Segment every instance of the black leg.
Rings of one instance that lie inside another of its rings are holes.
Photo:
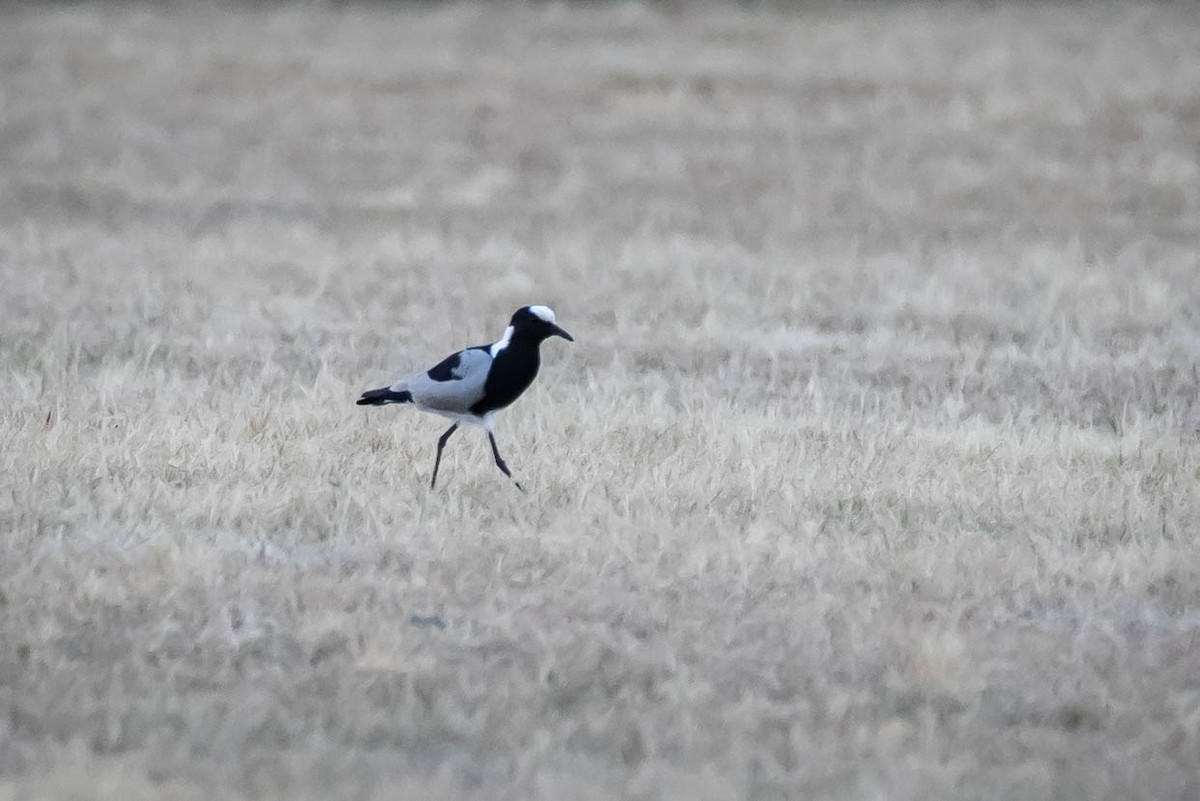
[[[431,482],[431,491],[435,486],[442,452],[447,442],[451,436],[458,428],[458,424],[456,422],[439,438],[438,442],[437,453],[435,461],[435,465]]]
[[[488,436],[491,446],[497,467],[508,477],[512,480],[512,475],[508,467],[500,455],[493,435],[489,430]],[[523,487],[513,478],[515,486],[524,493]]]

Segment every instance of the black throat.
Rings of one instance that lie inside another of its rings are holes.
[[[484,388],[484,397],[470,408],[471,412],[479,415],[509,406],[530,386],[537,374],[540,364],[540,344],[542,339],[514,329],[509,342],[494,358]]]

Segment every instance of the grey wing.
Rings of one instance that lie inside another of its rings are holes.
[[[414,373],[401,379],[390,388],[394,391],[409,391],[417,406],[439,411],[468,413],[471,406],[483,398],[485,385],[492,358],[486,349],[471,348],[454,354],[428,371]]]

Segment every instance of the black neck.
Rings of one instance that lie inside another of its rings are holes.
[[[510,344],[519,344],[523,347],[537,349],[544,339],[542,336],[526,329],[515,328],[510,338]]]
[[[542,339],[524,332],[514,331],[507,345],[497,353],[490,368],[484,391],[484,398],[474,405],[471,410],[478,414],[506,407],[518,398],[528,387],[536,377],[540,364],[540,354],[539,347]]]

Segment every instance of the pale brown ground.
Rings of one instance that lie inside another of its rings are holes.
[[[0,11],[0,798],[829,798],[1196,799],[1200,791],[1200,11],[1176,8],[862,6],[801,12],[459,5],[166,11],[60,6]],[[426,488],[441,421],[398,408],[356,409],[356,393],[461,346],[493,340],[518,304],[550,302],[578,343],[548,342],[540,381],[501,421],[500,444],[528,495],[503,480],[477,431],[452,439],[439,490]]]

